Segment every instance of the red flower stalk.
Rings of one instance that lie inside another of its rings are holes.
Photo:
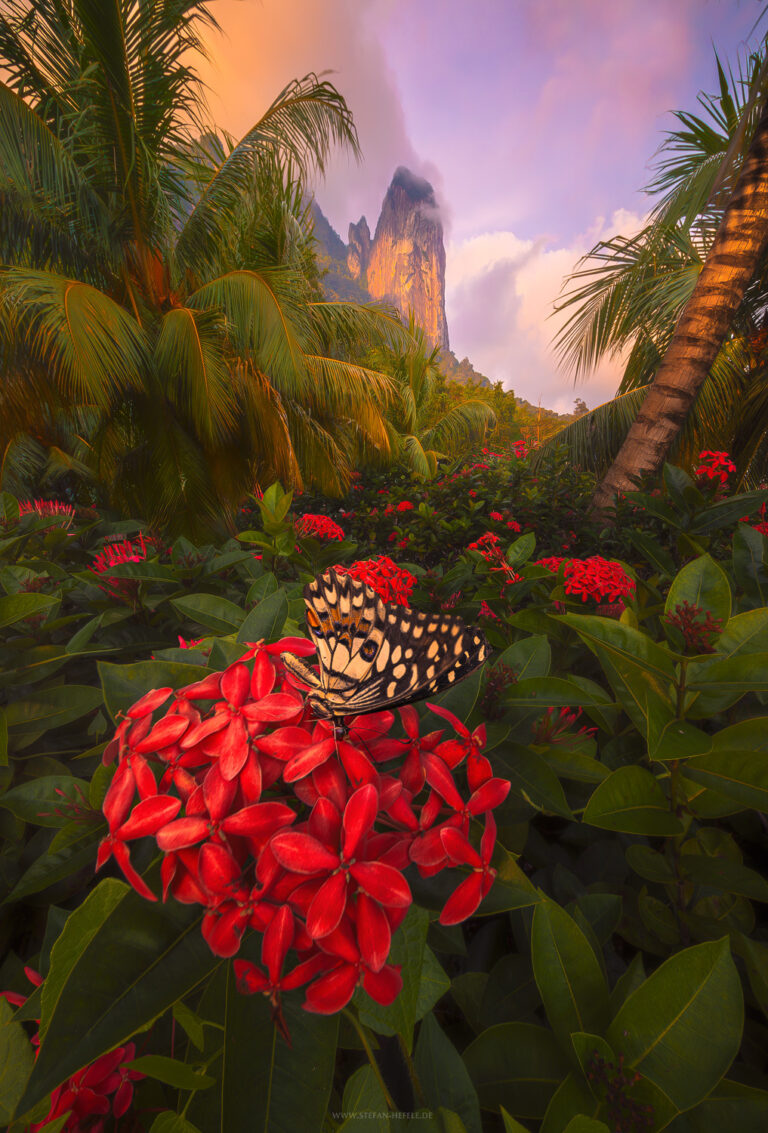
[[[104,544],[101,552],[96,555],[89,571],[104,578],[104,583],[99,583],[99,588],[114,598],[127,602],[133,602],[138,594],[139,580],[117,578],[109,574],[110,568],[127,563],[136,563],[145,561],[150,553],[154,553],[156,549],[156,539],[139,534],[135,540],[126,539],[120,542]]]
[[[736,467],[727,452],[716,452],[707,450],[699,453],[700,466],[695,469],[695,475],[701,479],[717,480],[722,484],[726,483],[731,473],[736,472]]]
[[[54,500],[35,499],[31,501],[29,500],[19,501],[19,516],[30,513],[35,513],[40,517],[53,518],[57,520],[57,525],[66,528],[70,528],[75,518],[75,508],[69,504]]]

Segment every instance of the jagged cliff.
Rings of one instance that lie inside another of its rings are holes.
[[[315,204],[316,234],[330,262],[326,267],[330,289],[340,295],[364,289],[371,298],[392,304],[406,319],[410,308],[431,343],[449,351],[449,339],[445,308],[445,254],[442,224],[432,185],[401,166],[396,171],[386,193],[373,238],[365,217],[350,225],[346,253],[342,260],[342,242]]]

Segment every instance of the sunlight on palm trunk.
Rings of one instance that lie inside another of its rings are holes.
[[[606,514],[618,493],[632,490],[640,476],[658,471],[687,418],[695,398],[716,359],[768,242],[768,105],[766,101],[745,160],[703,268],[648,393],[614,463],[598,487],[593,499],[594,511]]]

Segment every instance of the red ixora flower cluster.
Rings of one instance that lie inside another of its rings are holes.
[[[41,517],[56,518],[59,526],[66,528],[70,527],[75,517],[75,508],[69,504],[54,500],[35,499],[19,501],[19,517],[29,513],[34,513]]]
[[[730,474],[736,471],[736,466],[726,452],[707,451],[699,453],[700,466],[695,469],[695,475],[701,478],[718,479],[722,485],[727,481]]]
[[[626,572],[620,563],[597,556],[592,556],[585,559],[567,559],[554,557],[537,560],[536,564],[544,567],[553,573],[557,573],[564,562],[564,588],[566,594],[579,596],[585,603],[589,597],[599,602],[608,601],[613,602],[620,601],[635,590],[635,581]]]
[[[103,1133],[106,1118],[111,1116],[118,1120],[127,1113],[133,1100],[133,1082],[146,1076],[126,1066],[136,1057],[135,1043],[129,1043],[101,1056],[88,1066],[79,1071],[52,1092],[49,1111],[42,1120],[26,1126],[27,1133],[38,1133],[54,1121],[70,1114],[62,1126],[56,1126],[64,1133]],[[13,1006],[23,1006],[29,997],[13,992],[0,992],[0,998],[4,998]],[[25,967],[25,975],[36,988],[42,985],[43,978],[31,968]],[[36,1048],[40,1045],[37,1033],[30,1040]]]
[[[484,754],[485,725],[471,732],[446,709],[430,706],[457,734],[444,740],[442,728],[421,735],[418,713],[411,705],[399,709],[405,738],[389,737],[396,716],[389,711],[350,720],[348,737],[339,740],[330,721],[315,719],[304,695],[281,661],[283,651],[308,656],[315,647],[303,638],[287,638],[273,644],[253,644],[239,661],[178,691],[163,687],[149,692],[128,710],[103,758],[119,761],[103,805],[109,831],[99,847],[97,869],[113,856],[130,884],[148,900],[157,898],[130,862],[129,842],[151,835],[164,856],[161,869],[164,896],[205,907],[201,932],[215,955],[235,956],[248,926],[262,933],[262,967],[236,960],[235,970],[241,991],[266,993],[279,1013],[281,992],[306,985],[305,1009],[331,1014],[346,1006],[359,983],[380,1004],[392,1003],[402,986],[398,969],[387,963],[392,937],[413,899],[402,871],[412,863],[424,877],[454,866],[470,867],[440,914],[442,924],[456,924],[473,914],[493,883],[492,857],[496,828],[491,811],[505,799],[511,784],[495,776]],[[471,820],[485,818],[479,850],[469,840]],[[462,767],[468,788],[463,795],[455,776]]]
[[[332,540],[344,540],[344,531],[336,522],[326,516],[306,513],[295,520],[295,532],[298,537],[308,536],[319,539]]]
[[[403,512],[413,510],[414,506],[412,502],[408,500],[401,500],[397,505],[396,510],[399,512]]]
[[[502,575],[501,581],[503,586],[509,585],[523,580],[522,578],[507,561],[504,552],[501,547],[499,536],[492,532],[485,532],[476,542],[469,544],[468,549],[478,551],[490,566],[491,573],[498,572]]]
[[[134,540],[128,539],[118,542],[105,544],[102,549],[95,557],[88,570],[103,578],[104,582],[98,584],[100,589],[114,598],[128,602],[133,601],[138,593],[139,580],[118,578],[110,575],[110,568],[128,563],[138,563],[144,561],[157,550],[155,538],[140,533]]]
[[[405,569],[398,566],[387,555],[372,559],[355,561],[350,565],[337,565],[332,568],[339,574],[347,574],[369,586],[386,602],[398,605],[408,606],[412,592],[416,584],[416,577]]]
[[[711,640],[721,634],[723,627],[722,619],[714,618],[711,611],[685,600],[680,604],[676,604],[673,612],[668,612],[663,616],[666,622],[680,631],[687,649],[695,653],[714,653],[715,649]]]

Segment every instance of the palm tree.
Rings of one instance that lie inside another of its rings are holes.
[[[753,479],[764,459],[768,433],[766,385],[760,330],[765,306],[765,210],[768,169],[764,151],[768,127],[763,107],[768,86],[765,56],[753,56],[737,80],[726,75],[718,60],[719,96],[699,96],[706,115],[677,114],[681,128],[670,133],[661,147],[662,159],[648,191],[661,197],[644,231],[631,238],[617,236],[596,246],[569,280],[577,285],[562,298],[557,309],[576,308],[556,340],[564,363],[578,378],[606,354],[625,353],[626,365],[618,397],[577,421],[556,437],[570,447],[573,457],[603,473],[614,462],[595,495],[596,510],[606,509],[616,492],[628,490],[640,475],[657,470],[671,449],[683,460],[703,447],[728,447],[735,453],[743,480]]]
[[[377,369],[382,369],[394,377],[395,395],[387,414],[391,459],[403,461],[417,479],[426,480],[435,477],[439,459],[456,453],[473,441],[484,437],[496,424],[496,416],[490,405],[480,399],[471,399],[452,406],[442,406],[439,395],[441,382],[439,345],[430,349],[422,329],[416,324],[413,312],[409,312],[408,343],[405,348],[374,352],[373,361]]]
[[[396,318],[352,304],[321,302],[307,221],[304,185],[310,172],[322,173],[332,146],[342,144],[360,153],[352,115],[338,90],[313,74],[291,83],[240,141],[208,128],[202,91],[191,61],[204,49],[203,34],[216,28],[208,0],[114,0],[6,0],[0,24],[0,186],[0,346],[4,375],[0,398],[0,452],[4,466],[32,439],[44,449],[61,435],[62,418],[69,419],[79,462],[86,460],[113,505],[167,527],[194,531],[231,518],[234,505],[256,483],[277,479],[299,487],[305,478],[330,491],[341,491],[350,472],[347,434],[380,451],[389,443],[383,413],[392,391],[389,377],[333,356],[333,339],[351,333],[370,343],[403,344],[404,332]]]

